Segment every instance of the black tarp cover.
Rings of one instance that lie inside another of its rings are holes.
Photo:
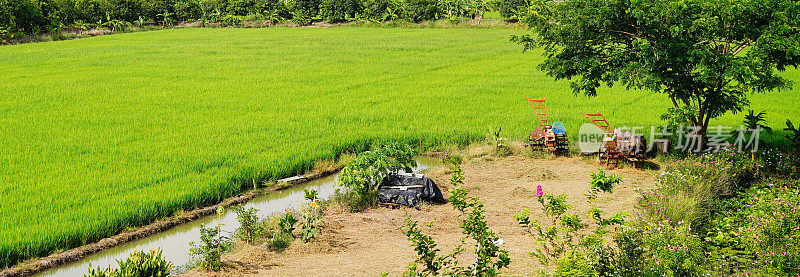
[[[441,192],[432,179],[419,174],[391,173],[383,178],[382,182],[378,187],[378,199],[380,203],[391,203],[411,207],[418,207],[421,201],[437,203],[442,203],[446,202]]]

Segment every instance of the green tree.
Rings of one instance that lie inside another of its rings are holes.
[[[665,117],[671,114],[684,115],[687,122],[697,129],[696,134],[704,137],[710,120],[731,111],[738,112],[749,104],[747,97],[749,93],[788,89],[791,83],[776,73],[792,66],[796,68],[800,59],[800,1],[770,0],[540,0],[535,3],[526,19],[535,34],[511,38],[528,48],[543,47],[545,59],[539,67],[556,79],[573,79],[571,86],[574,92],[595,96],[601,83],[610,86],[620,83],[628,89],[641,89],[666,94],[672,105]]]

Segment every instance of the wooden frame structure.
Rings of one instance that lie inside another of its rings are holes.
[[[534,151],[547,149],[552,152],[563,151],[567,150],[569,145],[566,134],[557,134],[553,132],[553,126],[550,124],[546,99],[531,99],[526,97],[533,110],[539,125],[535,130],[530,132],[530,136],[529,143],[525,146],[530,146]]]
[[[605,165],[612,168],[618,166],[620,160],[625,159],[633,163],[635,168],[638,164],[646,158],[646,154],[638,148],[645,143],[644,138],[628,134],[617,134],[603,115],[599,112],[592,114],[581,113],[594,124],[605,132],[604,142],[598,153],[598,162],[602,165],[605,161]]]

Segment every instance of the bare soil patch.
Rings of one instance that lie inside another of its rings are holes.
[[[282,252],[273,252],[262,246],[241,245],[231,254],[222,259],[228,266],[220,274],[195,270],[187,272],[185,276],[239,276],[243,275],[306,276],[377,276],[385,271],[398,276],[413,260],[413,250],[406,238],[398,229],[404,224],[405,215],[409,214],[423,225],[422,230],[434,237],[442,250],[448,252],[457,244],[461,234],[458,214],[450,204],[437,205],[425,205],[419,210],[378,208],[359,213],[345,213],[329,210],[324,219],[328,225],[319,239],[308,244],[296,242]],[[486,149],[472,149],[465,155],[474,157],[464,163],[465,186],[473,196],[478,196],[485,205],[487,221],[491,227],[504,241],[503,247],[509,251],[512,261],[510,268],[503,272],[509,275],[525,275],[535,273],[539,265],[533,258],[526,254],[533,249],[535,240],[518,227],[512,216],[526,207],[531,208],[534,216],[543,216],[534,195],[538,184],[548,193],[569,195],[569,203],[579,212],[585,214],[590,208],[585,201],[584,195],[588,188],[589,174],[597,170],[597,165],[586,159],[575,157],[561,157],[541,159],[518,155],[500,158],[481,154]],[[617,211],[632,211],[638,193],[633,189],[649,187],[653,182],[655,172],[629,168],[610,170],[622,175],[625,181],[616,188],[614,195],[601,195],[596,202],[597,207],[604,210],[609,215]],[[437,168],[427,173],[447,195],[450,172],[445,168]],[[432,228],[423,223],[433,222]]]

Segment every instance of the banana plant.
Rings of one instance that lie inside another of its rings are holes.
[[[157,17],[161,17],[162,19],[162,27],[165,27],[172,26],[172,21],[171,17],[173,14],[168,11],[165,10],[164,12],[156,15]]]

